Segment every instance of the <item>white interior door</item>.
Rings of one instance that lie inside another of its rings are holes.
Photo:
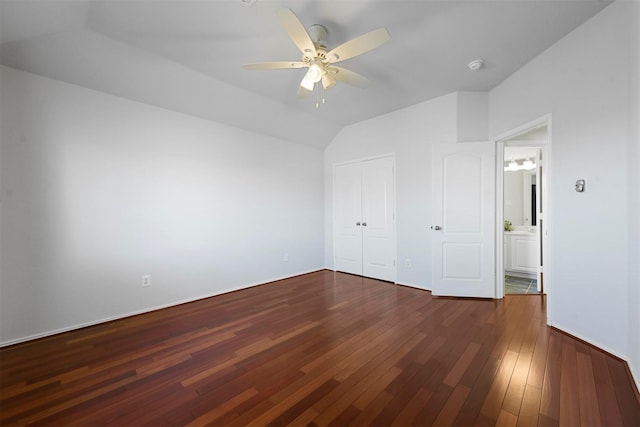
[[[394,204],[394,190],[393,159],[388,157],[362,162],[362,208],[363,214],[362,219],[363,247],[363,275],[389,281],[395,281]]]
[[[432,220],[432,245],[433,256],[432,294],[443,296],[482,297],[495,298],[495,147],[493,143],[463,143],[435,144],[432,149],[432,191],[433,197]]]
[[[362,167],[360,162],[335,166],[334,196],[335,222],[334,226],[335,230],[334,236],[335,266],[336,270],[359,275],[363,275],[362,252],[362,176],[361,171]]]
[[[394,162],[392,156],[335,166],[334,185],[335,227],[334,238],[335,270],[395,282],[395,208],[394,185]]]
[[[536,177],[536,219],[537,241],[537,254],[538,266],[536,274],[537,282],[537,292],[543,292],[544,262],[544,253],[546,252],[544,243],[546,232],[544,228],[546,225],[544,218],[543,208],[546,208],[546,201],[544,200],[542,192],[546,190],[546,186],[543,173],[546,173],[546,167],[543,172],[543,163],[547,158],[543,159],[543,155],[544,149],[538,149],[537,152],[536,164],[537,168]]]

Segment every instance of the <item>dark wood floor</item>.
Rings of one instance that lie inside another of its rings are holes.
[[[263,425],[559,425],[563,426],[640,425],[640,408],[623,362],[545,325],[545,297],[537,295],[511,295],[500,301],[436,298],[426,291],[329,271],[322,271],[2,349],[0,425],[18,425],[221,425],[230,426]]]

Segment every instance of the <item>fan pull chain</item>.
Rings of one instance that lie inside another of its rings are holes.
[[[320,103],[320,88],[321,86],[318,82],[314,88],[314,89],[316,93],[316,109],[319,109]],[[325,99],[324,92],[325,94],[324,86],[322,86],[322,98],[321,100],[322,104],[325,104]]]

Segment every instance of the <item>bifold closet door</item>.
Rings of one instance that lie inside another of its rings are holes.
[[[393,173],[393,159],[389,157],[376,159],[337,166],[335,176],[335,211],[336,229],[335,238],[336,270],[395,282],[394,178]]]

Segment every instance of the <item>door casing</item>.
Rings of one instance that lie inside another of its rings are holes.
[[[544,146],[544,166],[546,170],[546,181],[543,189],[545,210],[543,230],[538,230],[542,237],[542,244],[544,272],[544,290],[547,295],[547,323],[553,326],[553,319],[551,318],[553,299],[552,261],[551,250],[552,228],[551,213],[553,207],[550,202],[551,185],[549,185],[552,180],[552,115],[548,114],[500,134],[492,140],[496,145],[496,242],[501,244],[496,244],[496,292],[496,298],[504,298],[504,249],[502,244],[504,237],[504,208],[503,204],[504,194],[503,166],[504,162],[504,151],[505,141],[515,138],[535,129],[543,127],[547,127],[547,140]]]

